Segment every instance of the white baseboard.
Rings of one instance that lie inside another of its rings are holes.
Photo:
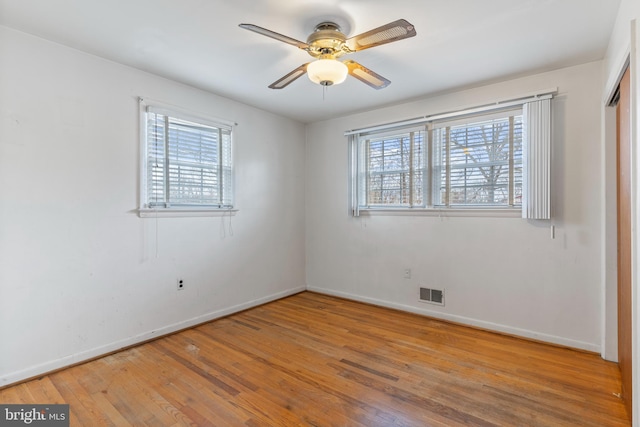
[[[599,345],[542,333],[475,319],[431,310],[377,299],[323,288],[307,287],[308,291],[334,296],[375,305],[413,313],[430,317],[498,332],[530,339],[596,353],[600,354],[601,349]]]
[[[118,341],[67,356],[62,358],[36,365],[20,371],[3,374],[0,378],[0,387],[2,387],[40,376],[51,372],[108,354],[153,339],[157,338],[213,320],[295,294],[306,290],[305,286],[281,292],[223,309],[215,311],[190,319],[169,325]]]

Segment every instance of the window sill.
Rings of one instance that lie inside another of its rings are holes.
[[[141,218],[158,218],[181,217],[213,217],[234,216],[239,209],[220,209],[198,208],[170,208],[156,209],[142,208],[137,210],[138,216]]]
[[[448,208],[444,209],[432,208],[360,208],[360,216],[422,216],[445,217],[485,217],[508,218],[522,218],[522,208]]]

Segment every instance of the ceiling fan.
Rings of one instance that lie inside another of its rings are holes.
[[[270,89],[282,89],[306,73],[312,82],[325,86],[343,83],[348,74],[376,89],[382,89],[390,84],[389,80],[356,62],[352,60],[341,61],[337,59],[344,55],[396,41],[415,36],[416,32],[414,26],[402,18],[364,33],[348,38],[341,31],[340,27],[335,22],[322,22],[315,27],[314,32],[309,35],[306,43],[252,24],[239,24],[240,27],[286,43],[304,50],[317,60],[302,65],[292,71],[270,85]]]

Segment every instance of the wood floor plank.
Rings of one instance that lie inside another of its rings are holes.
[[[226,419],[230,417],[237,422],[246,418],[244,413],[235,411],[235,407],[231,403],[225,390],[212,387],[210,381],[198,373],[185,368],[182,364],[163,351],[162,347],[157,346],[158,342],[145,346],[143,354],[144,360],[140,360],[140,368],[148,372],[145,383],[160,393],[174,407],[183,414],[182,418],[198,426],[207,425],[224,426],[234,424]],[[154,380],[153,366],[162,366],[158,369]]]
[[[91,398],[95,403],[96,407],[105,418],[105,425],[112,426],[123,427],[132,425],[130,421],[125,418],[118,410],[116,407],[114,407],[104,393],[100,392],[90,394]]]
[[[59,371],[49,376],[51,380],[63,398],[70,406],[70,421],[72,425],[80,425],[111,426],[112,424],[104,415],[96,403],[77,381],[81,376],[81,370],[87,368],[86,364],[67,370]],[[28,385],[34,385],[29,382]],[[36,401],[32,403],[40,403]]]
[[[34,380],[0,390],[0,403],[69,403],[71,426],[319,426],[551,426],[629,427],[623,402],[618,396],[621,387],[618,367],[594,354],[553,346],[315,293],[305,292],[286,298]]]

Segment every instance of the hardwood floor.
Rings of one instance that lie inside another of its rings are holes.
[[[410,314],[306,292],[234,315],[29,382],[0,390],[1,403],[70,403],[71,426],[367,426],[629,426],[620,394],[620,377],[617,365],[602,360],[599,356],[472,329]]]

